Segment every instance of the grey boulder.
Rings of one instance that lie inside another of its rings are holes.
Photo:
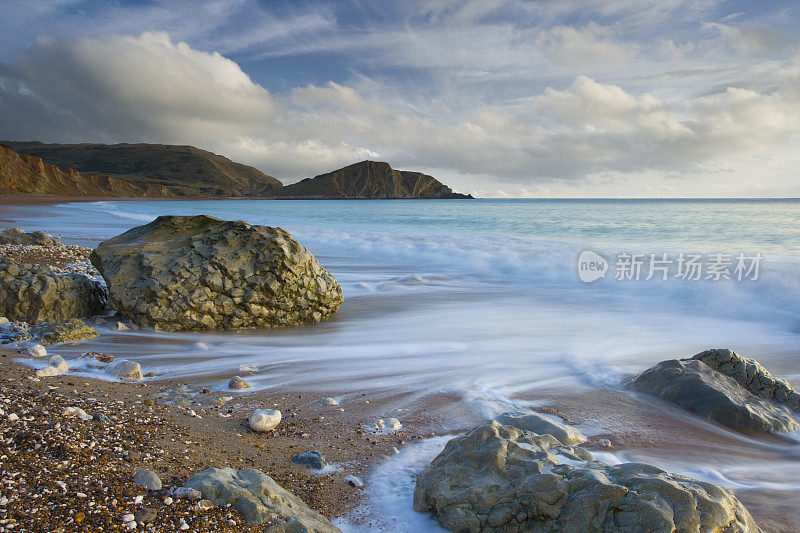
[[[22,245],[45,246],[47,247],[59,245],[61,243],[51,236],[40,231],[36,231],[28,233],[18,228],[8,228],[0,233],[0,245]]]
[[[343,300],[341,286],[318,262],[311,253],[283,229],[248,224],[240,221],[227,221],[202,215],[198,216],[162,216],[147,225],[136,227],[121,235],[101,243],[92,253],[91,261],[108,283],[111,307],[138,324],[165,331],[249,328],[270,328],[318,322],[336,311]]]
[[[184,486],[200,491],[204,497],[218,506],[230,504],[242,514],[246,522],[251,525],[266,525],[264,531],[272,533],[319,533],[340,532],[323,515],[309,508],[303,501],[281,487],[269,476],[257,470],[249,469],[235,470],[231,468],[209,468],[190,477]]]
[[[0,314],[13,321],[23,321],[32,323],[47,322],[59,322],[74,318],[82,318],[94,316],[105,308],[107,293],[102,286],[83,275],[74,273],[56,274],[49,267],[18,262],[9,258],[0,258]]]
[[[547,434],[551,435],[564,444],[571,445],[581,444],[588,439],[578,430],[545,415],[538,413],[527,413],[515,412],[513,413],[506,413],[499,415],[495,418],[500,424],[513,426],[523,430],[542,435]]]
[[[317,450],[313,450],[293,456],[290,460],[295,463],[307,466],[313,469],[320,470],[327,466],[327,462],[322,453]]]
[[[765,394],[761,397],[757,396],[732,377],[709,366],[704,360],[711,357],[706,351],[691,359],[663,361],[646,370],[626,383],[627,389],[659,397],[701,417],[741,431],[787,432],[800,428],[800,423],[788,407],[775,402]],[[795,398],[793,389],[786,397]]]
[[[141,487],[149,491],[156,490],[160,490],[162,487],[162,483],[158,475],[151,471],[146,469],[143,469],[136,472],[134,476],[134,482]]]
[[[661,532],[686,531],[755,532],[760,531],[748,511],[730,492],[715,485],[668,473],[650,465],[630,463],[611,466],[597,460],[584,448],[563,445],[551,435],[538,435],[491,420],[450,442],[417,479],[413,508],[419,512],[432,512],[440,525],[451,531],[466,532]]]

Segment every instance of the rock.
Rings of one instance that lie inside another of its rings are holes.
[[[549,434],[553,436],[563,444],[572,445],[580,444],[587,441],[586,437],[576,429],[556,420],[554,416],[552,418],[543,414],[535,412],[526,413],[518,412],[506,413],[497,416],[496,419],[500,424],[513,426],[523,430],[532,432],[540,435]]]
[[[0,259],[0,313],[11,320],[24,321],[35,323],[50,321],[57,322],[73,318],[81,318],[93,316],[101,312],[105,307],[107,296],[105,289],[99,284],[80,274],[71,273],[56,274],[50,267],[21,263],[7,257]]]
[[[123,322],[119,321],[117,321],[115,326],[117,331],[123,331],[130,330],[129,326]]]
[[[316,402],[317,403],[321,405],[332,406],[338,406],[339,402],[333,398],[331,397],[326,397],[321,399]]]
[[[440,525],[451,531],[474,531],[511,532],[530,531],[553,532],[596,531],[705,531],[758,532],[758,528],[748,511],[730,492],[715,485],[672,474],[646,464],[630,463],[611,466],[597,460],[582,447],[563,445],[551,435],[538,435],[510,426],[503,426],[492,420],[451,441],[417,479],[414,497],[414,509],[419,512],[432,512]]]
[[[152,471],[145,469],[141,469],[134,474],[134,482],[141,487],[149,491],[156,490],[160,490],[162,487],[162,483],[159,477]]]
[[[259,525],[269,521],[271,525],[264,530],[273,533],[284,532],[295,532],[324,533],[341,531],[336,528],[321,514],[311,509],[301,500],[278,485],[271,477],[257,470],[249,469],[235,470],[231,468],[209,468],[189,478],[185,486],[199,490],[205,498],[211,500],[217,507],[230,504],[240,512],[248,524]]]
[[[42,344],[46,346],[58,343],[68,343],[99,338],[99,334],[94,327],[88,325],[79,319],[71,319],[60,323],[44,324],[37,328],[37,332],[41,337]]]
[[[203,499],[199,501],[198,500],[196,507],[198,510],[203,511],[211,509],[215,507],[214,503],[211,501],[207,499]]]
[[[46,349],[40,344],[35,344],[25,349],[25,354],[36,357],[42,357],[47,355]]]
[[[9,321],[6,317],[2,316],[0,316],[0,324],[4,324],[9,323]]]
[[[612,447],[612,442],[608,439],[599,439],[597,442],[598,446],[603,447]]]
[[[293,456],[290,460],[295,463],[307,466],[313,469],[320,470],[327,466],[327,463],[322,453],[316,450],[313,450]]]
[[[247,389],[252,388],[252,385],[239,376],[234,376],[229,380],[228,384],[228,388],[234,390],[243,390]]]
[[[58,369],[52,366],[48,366],[41,369],[35,370],[35,376],[40,378],[43,377],[53,377],[58,376],[62,373]]]
[[[85,421],[93,419],[81,408],[73,406],[69,406],[62,411],[62,415],[66,417],[73,418],[73,417]]]
[[[157,517],[157,512],[154,508],[145,507],[136,511],[134,518],[135,522],[142,524],[149,524],[155,521]]]
[[[141,370],[141,365],[137,362],[129,360],[119,360],[108,364],[105,372],[114,377],[120,378],[141,380],[143,378]]]
[[[91,260],[106,280],[109,289],[111,306],[137,323],[168,331],[249,328],[269,328],[318,322],[336,311],[343,300],[341,286],[317,261],[309,251],[282,229],[250,225],[241,221],[231,222],[200,215],[196,216],[160,216],[152,223],[134,228],[123,234],[100,244],[92,253]]]
[[[172,492],[173,496],[178,499],[186,499],[192,501],[196,501],[202,498],[202,493],[198,490],[193,488],[187,487],[176,487]]]
[[[8,228],[0,233],[0,245],[22,245],[45,246],[56,246],[62,244],[50,235],[38,231],[28,233],[18,228]]]
[[[233,399],[232,397],[228,396],[221,396],[217,398],[217,400],[220,406],[223,405],[224,405]]]
[[[344,481],[350,485],[356,488],[362,488],[364,485],[363,481],[359,478],[353,475],[349,475],[345,476]]]
[[[279,410],[265,409],[256,409],[249,419],[249,426],[253,431],[260,432],[267,432],[277,427],[281,420],[281,413]]]
[[[69,371],[69,366],[67,362],[59,355],[54,355],[48,360],[49,364],[57,369],[62,373],[65,373]]]
[[[103,413],[99,412],[95,412],[94,414],[93,412],[92,419],[96,422],[105,425],[113,423],[112,422],[108,416]]]
[[[712,368],[702,360],[693,358],[689,359],[663,361],[648,369],[626,383],[626,387],[635,391],[656,396],[697,415],[737,430],[752,431],[781,432],[793,431],[800,428],[800,423],[788,407],[757,396],[739,384],[734,378]]]
[[[385,421],[385,425],[387,429],[394,430],[398,430],[402,429],[402,423],[396,418],[387,418]]]

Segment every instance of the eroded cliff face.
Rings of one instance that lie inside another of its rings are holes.
[[[469,196],[456,193],[433,177],[419,172],[393,170],[387,162],[363,161],[337,170],[282,187],[274,191],[274,196],[294,198],[358,199],[401,198],[413,199],[460,198],[468,198]]]

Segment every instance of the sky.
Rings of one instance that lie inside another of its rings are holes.
[[[0,20],[0,139],[54,142],[144,142],[194,145],[251,165],[288,183],[366,159],[387,161],[395,168],[428,172],[458,191],[485,197],[800,197],[800,2],[721,0],[457,0],[215,1],[4,0]]]

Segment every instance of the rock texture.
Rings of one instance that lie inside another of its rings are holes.
[[[452,440],[418,478],[414,495],[414,509],[420,512],[433,512],[439,523],[448,530],[462,532],[641,532],[705,531],[724,532],[755,532],[760,531],[748,511],[730,492],[715,485],[668,473],[647,464],[630,463],[611,466],[596,460],[584,448],[563,445],[550,435],[538,435],[492,421],[488,421],[466,434]]]
[[[700,416],[738,430],[784,432],[800,429],[800,422],[787,405],[797,405],[797,395],[786,382],[774,378],[760,365],[754,361],[743,358],[729,350],[708,350],[688,359],[663,361],[641,373],[626,384],[628,389],[656,396]],[[785,400],[782,405],[776,402],[776,396]],[[751,390],[756,391],[761,396],[756,396]]]
[[[259,471],[252,469],[235,470],[231,468],[210,468],[190,477],[184,486],[201,491],[203,496],[218,506],[230,504],[240,512],[248,524],[265,526],[264,531],[272,533],[292,533],[296,532],[321,533],[340,532],[323,515],[311,509],[301,500],[281,487],[269,476]]]
[[[51,246],[59,245],[60,243],[50,235],[38,231],[27,233],[18,228],[8,228],[0,233],[0,245],[18,245]]]
[[[504,425],[508,425],[516,427],[525,431],[529,431],[538,434],[548,434],[553,436],[562,443],[568,445],[576,445],[584,442],[588,439],[578,430],[565,424],[545,415],[538,413],[528,413],[515,412],[511,413],[505,413],[497,416],[496,421]]]
[[[145,144],[45,144],[38,142],[1,141],[7,146],[0,149],[15,150],[24,162],[21,167],[9,168],[3,180],[2,152],[0,155],[0,184],[4,185],[6,180],[17,181],[17,187],[9,192],[44,193],[70,195],[170,197],[224,197],[265,196],[282,185],[280,181],[252,167],[233,162],[222,156],[189,146]],[[19,179],[31,175],[29,179]]]
[[[0,258],[0,314],[12,320],[34,323],[49,321],[59,322],[72,318],[81,318],[93,316],[101,312],[105,307],[107,295],[103,287],[81,274],[57,274],[45,266],[20,263],[8,258]]]
[[[88,325],[79,319],[71,319],[64,322],[58,323],[46,323],[37,328],[37,334],[41,335],[41,343],[46,346],[58,343],[79,342],[79,341],[95,339],[100,336],[94,327]]]
[[[305,179],[297,183],[285,186],[272,192],[273,196],[292,198],[325,199],[374,199],[378,198],[433,199],[471,198],[471,196],[455,193],[448,187],[431,176],[417,172],[393,170],[386,162],[363,161],[328,173]]]
[[[100,244],[91,255],[91,261],[107,281],[111,307],[139,324],[166,331],[247,328],[270,328],[318,322],[337,310],[343,299],[340,285],[317,261],[309,251],[282,229],[251,225],[240,221],[232,222],[202,215],[198,216],[162,216],[149,224],[134,228],[123,234]]]
[[[282,418],[282,414],[279,410],[267,409],[256,409],[249,419],[249,426],[253,431],[260,432],[268,432],[278,426]]]

